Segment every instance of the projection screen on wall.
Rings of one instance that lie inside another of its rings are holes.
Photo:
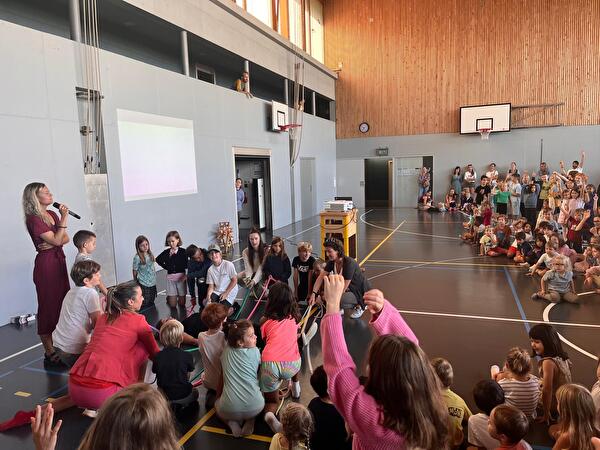
[[[157,115],[119,109],[117,111],[124,200],[129,201],[190,194],[197,192],[196,168],[193,129],[193,121]]]

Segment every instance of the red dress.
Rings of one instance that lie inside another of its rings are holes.
[[[33,280],[36,287],[38,305],[37,322],[39,335],[48,335],[53,332],[58,321],[63,300],[70,288],[65,256],[61,246],[57,246],[47,250],[39,250],[38,246],[44,242],[40,235],[49,231],[58,232],[59,217],[54,212],[48,211],[54,221],[54,225],[47,225],[39,216],[33,215],[26,216],[26,225],[37,252],[33,274]]]

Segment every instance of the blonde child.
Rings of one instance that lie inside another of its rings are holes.
[[[140,285],[144,299],[144,306],[153,306],[157,295],[156,282],[155,257],[150,249],[149,241],[145,236],[141,235],[136,238],[135,243],[136,253],[133,258],[132,270],[133,272],[133,279]]]
[[[157,384],[176,411],[180,408],[188,406],[197,401],[199,395],[197,390],[195,390],[189,380],[189,376],[195,367],[192,354],[184,351],[180,347],[183,340],[184,327],[178,320],[172,319],[164,323],[160,330],[159,336],[161,343],[164,347],[155,357],[153,361],[152,370],[157,376]]]
[[[497,366],[492,366],[492,378],[496,380],[503,389],[505,396],[505,402],[521,410],[526,415],[528,419],[533,419],[536,415],[536,408],[538,404],[540,396],[540,380],[535,376],[531,374],[531,358],[527,351],[518,347],[514,347],[509,350],[503,370],[500,372]]]
[[[570,262],[566,256],[558,255],[552,258],[550,270],[545,273],[542,278],[540,291],[533,295],[531,299],[541,298],[553,303],[557,303],[564,300],[570,303],[576,303],[579,297],[575,291],[573,280],[573,274],[570,268]]]
[[[493,231],[493,227],[487,226],[485,229],[484,234],[479,241],[480,245],[480,251],[479,256],[483,256],[487,255],[490,250],[497,245],[497,239]]]
[[[497,449],[510,450],[531,450],[532,448],[527,442],[523,440],[529,429],[529,423],[524,413],[513,406],[506,404],[494,407],[491,413],[488,429],[490,436],[499,441],[501,445]]]
[[[445,207],[448,211],[453,212],[451,211],[456,211],[458,204],[458,196],[454,188],[450,188],[448,192],[445,197]]]
[[[227,318],[227,307],[219,303],[209,303],[203,310],[201,314],[201,320],[208,327],[208,331],[200,332],[198,336],[198,347],[201,357],[204,369],[203,376],[203,385],[207,390],[212,391],[217,394],[222,383],[222,376],[221,357],[225,344],[226,339],[223,330],[223,325]]]
[[[560,387],[557,391],[558,409],[560,416],[560,422],[555,426],[551,427],[549,431],[552,437],[557,440],[552,449],[585,450],[596,450],[600,449],[600,430],[596,423],[596,411],[592,396],[588,390],[582,386],[574,384],[567,384]]]
[[[309,450],[309,440],[314,427],[312,415],[306,407],[298,403],[289,403],[283,410],[281,414],[281,422],[282,426],[281,431],[274,435],[270,445],[269,450]]]
[[[528,276],[536,275],[543,276],[550,268],[551,262],[553,258],[559,255],[557,245],[550,241],[545,243],[545,253],[540,256],[536,263],[529,268]]]
[[[186,271],[188,263],[186,252],[181,246],[183,245],[182,239],[177,231],[169,231],[166,236],[165,243],[166,249],[156,258],[156,262],[164,269],[167,270],[167,303],[169,307],[173,308],[178,304],[185,307],[187,290],[186,281]]]
[[[297,301],[302,302],[306,301],[312,289],[312,275],[315,258],[311,255],[312,251],[312,244],[309,242],[300,242],[297,247],[298,252],[298,256],[294,257],[292,264],[293,271],[294,291]]]

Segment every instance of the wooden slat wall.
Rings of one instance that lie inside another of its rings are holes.
[[[339,62],[343,64],[336,90],[337,138],[365,136],[358,131],[358,124],[365,119],[371,126],[370,136],[457,132],[459,125],[458,111],[460,106],[509,102],[517,105],[565,102],[560,111],[564,125],[583,125],[600,124],[600,0],[328,0],[324,2],[325,61],[327,66],[337,69]]]

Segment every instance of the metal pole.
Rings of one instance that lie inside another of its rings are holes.
[[[181,58],[182,64],[183,74],[189,77],[190,76],[189,63],[189,55],[188,44],[187,31],[181,30],[180,34],[181,40]]]
[[[540,141],[540,165],[543,161],[543,137]]]
[[[80,9],[79,4],[79,0],[69,0],[69,9],[70,31],[71,39],[77,42],[82,42],[81,31]]]
[[[312,114],[315,115],[316,115],[316,93],[314,90],[312,93]]]
[[[284,100],[285,104],[289,106],[289,84],[287,79],[284,79]]]
[[[251,88],[250,71],[249,61],[245,59],[244,63],[244,71],[248,73],[249,75],[248,81],[246,84],[246,92],[250,93],[251,91],[250,86]]]

